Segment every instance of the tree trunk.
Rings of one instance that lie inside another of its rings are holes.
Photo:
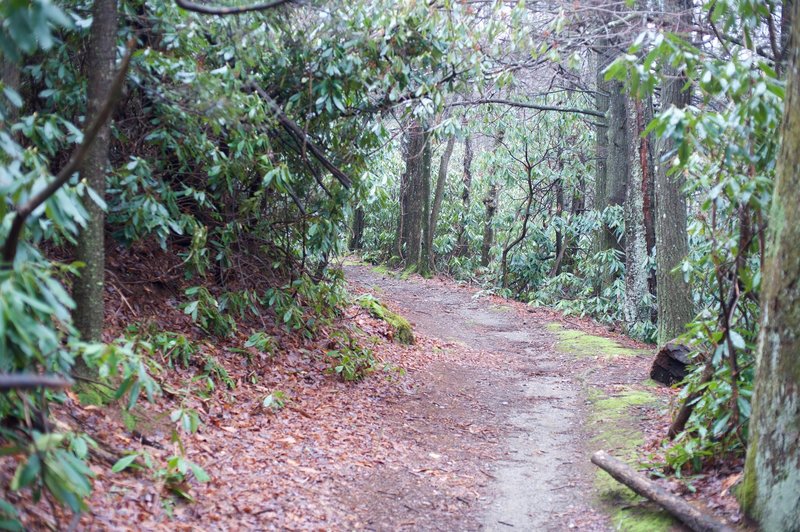
[[[454,252],[454,256],[463,257],[467,251],[466,232],[466,219],[470,208],[472,176],[471,169],[473,155],[471,139],[468,135],[464,142],[463,177],[462,206],[462,211],[459,216],[459,227],[457,241]]]
[[[430,250],[428,267],[429,271],[434,271],[434,263],[433,242],[435,235],[446,183],[449,164],[455,144],[455,137],[451,136],[448,140],[441,158],[438,173],[437,182],[430,214],[430,220],[429,224],[430,228],[426,246]]]
[[[606,188],[608,149],[609,136],[607,122],[599,121],[595,128],[595,186],[593,208],[598,211],[604,210],[607,205]],[[610,82],[606,81],[603,71],[613,61],[613,53],[609,48],[608,39],[602,39],[598,44],[594,57],[596,72],[596,82],[595,105],[597,110],[607,115],[610,101]],[[603,239],[598,237],[598,248],[602,247]]]
[[[628,182],[626,188],[624,209],[625,217],[625,294],[623,305],[624,319],[629,327],[648,319],[648,309],[643,303],[648,292],[648,259],[644,210],[648,163],[644,141],[640,136],[640,129],[642,110],[641,103],[629,97],[625,105],[627,114],[627,157]]]
[[[491,259],[490,251],[494,241],[494,235],[493,220],[497,210],[499,193],[499,187],[495,174],[495,169],[492,167],[489,188],[483,202],[485,206],[486,210],[484,230],[481,251],[481,260],[480,264],[485,267],[490,263]],[[495,151],[502,142],[504,134],[503,131],[499,131],[495,144]]]
[[[623,83],[613,80],[609,85],[610,92],[608,114],[608,134],[606,175],[604,196],[605,200],[605,207],[616,206],[623,206],[626,199],[626,191],[629,175],[629,164],[630,158],[628,133],[632,128],[628,121],[629,116],[628,99],[624,92]],[[600,252],[611,249],[624,250],[624,239],[619,239],[612,227],[606,225],[601,236]]]
[[[364,208],[359,206],[355,210],[352,230],[352,234],[349,245],[349,250],[354,251],[362,249],[365,218]]]
[[[431,149],[430,134],[425,132],[423,138],[423,147],[421,177],[421,193],[422,211],[421,215],[422,233],[421,249],[419,258],[416,265],[417,271],[426,276],[430,273],[428,267],[431,260],[431,250],[429,244],[432,240],[430,221],[431,207],[431,162],[432,154]]]
[[[497,209],[497,203],[499,192],[499,187],[496,182],[492,182],[485,198],[484,203],[486,210],[484,230],[481,251],[481,266],[488,266],[491,258],[490,253],[494,238],[493,219]]]
[[[104,234],[104,210],[87,195],[83,201],[89,214],[88,223],[77,238],[76,259],[86,264],[74,284],[73,296],[76,304],[75,325],[84,340],[96,341],[102,338],[104,315],[104,281],[105,259]],[[90,121],[107,98],[114,74],[117,28],[117,0],[96,0],[93,9],[93,18],[87,64],[88,76],[86,122]],[[80,172],[81,178],[102,198],[105,194],[110,138],[110,122],[106,122],[91,145]]]
[[[671,139],[665,138],[657,141],[655,179],[655,222],[656,254],[658,346],[662,346],[683,333],[685,327],[694,317],[693,305],[689,285],[684,280],[682,272],[674,272],[688,253],[687,218],[687,204],[683,190],[684,182],[683,175],[679,173],[670,174],[671,164],[666,158],[674,159],[675,144]],[[662,87],[663,109],[673,106],[683,108],[690,102],[691,89],[684,90],[686,76],[674,69],[667,69]],[[675,33],[683,34],[689,31],[692,21],[690,0],[671,0],[666,6],[679,12],[679,23]]]
[[[794,46],[789,63],[781,148],[770,216],[769,235],[763,279],[761,328],[757,356],[757,369],[743,484],[738,493],[745,512],[757,521],[763,530],[800,530],[800,390],[800,281],[800,196],[800,50]],[[794,42],[800,42],[800,25],[795,24],[792,30]],[[795,4],[793,14],[795,21],[800,14],[800,3]]]
[[[6,57],[0,57],[0,66],[3,85],[19,93],[20,91],[20,69],[17,63]],[[10,125],[16,122],[19,116],[19,109],[9,103],[7,106],[7,111],[6,122]]]
[[[552,267],[549,273],[549,277],[554,277],[560,274],[562,264],[566,247],[565,245],[564,238],[560,229],[556,229],[555,236],[555,259]],[[559,177],[556,183],[556,215],[559,217],[563,216],[564,210],[564,191],[563,180]]]
[[[416,265],[419,261],[421,250],[421,240],[423,205],[423,175],[422,175],[425,139],[424,129],[418,121],[411,121],[406,132],[405,153],[406,168],[401,182],[401,212],[398,231],[399,238],[398,249],[401,258],[406,265]]]

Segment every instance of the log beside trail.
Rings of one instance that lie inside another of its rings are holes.
[[[662,347],[658,352],[651,368],[650,377],[656,381],[668,385],[668,386],[681,381],[685,378],[688,373],[689,355],[689,348],[681,344],[670,342]]]
[[[692,530],[698,532],[733,532],[732,528],[696,508],[681,498],[668,492],[636,471],[627,464],[613,457],[604,451],[597,451],[591,458],[592,463],[604,470],[616,480],[628,487],[638,494],[658,504]]]

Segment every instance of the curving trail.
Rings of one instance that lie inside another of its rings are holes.
[[[571,528],[583,530],[609,530],[609,519],[591,505],[594,474],[588,458],[591,453],[584,388],[586,373],[574,354],[556,347],[559,338],[551,331],[554,312],[528,312],[524,306],[492,297],[475,298],[472,290],[434,280],[402,279],[358,265],[347,265],[346,276],[357,289],[369,291],[410,319],[417,334],[435,340],[445,357],[419,369],[413,380],[418,384],[395,410],[399,419],[384,419],[387,424],[398,428],[391,436],[417,447],[418,455],[429,458],[429,468],[385,467],[364,476],[358,489],[364,492],[352,509],[364,519],[357,525],[376,530],[411,529],[560,530]],[[459,482],[468,489],[456,496]]]

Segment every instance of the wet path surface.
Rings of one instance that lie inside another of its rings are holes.
[[[395,529],[407,522],[409,527],[422,529],[549,530],[569,530],[571,519],[579,514],[585,531],[587,522],[592,522],[590,529],[607,529],[606,519],[590,507],[593,472],[589,466],[582,386],[571,373],[575,357],[554,348],[557,340],[548,329],[548,322],[494,298],[475,298],[470,290],[453,288],[434,281],[404,280],[360,266],[345,266],[346,276],[352,283],[372,293],[408,318],[417,333],[444,342],[447,349],[465,348],[480,354],[454,363],[433,363],[430,376],[405,408],[407,430],[418,430],[441,448],[447,449],[457,472],[459,463],[484,477],[476,502],[466,505],[459,517],[451,519],[445,513],[426,521],[418,509],[441,506],[436,488],[429,492],[418,482],[408,488],[415,498],[410,504],[403,489],[395,490],[390,500],[365,504],[376,516],[364,527],[375,529]],[[455,433],[450,428],[460,422],[489,434],[486,454],[476,460],[475,453],[482,446],[469,435]],[[375,472],[371,479],[376,485],[402,487],[409,483],[401,470]],[[411,514],[405,522],[400,519],[403,514]]]

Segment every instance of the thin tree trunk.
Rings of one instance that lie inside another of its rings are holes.
[[[762,530],[800,530],[800,389],[800,282],[800,170],[800,57],[800,49],[793,47],[789,64],[781,147],[770,217],[769,235],[763,280],[761,325],[757,357],[757,369],[743,483],[739,491],[740,501],[745,512],[757,521]],[[800,25],[795,24],[792,31],[793,42],[800,42]],[[794,21],[800,14],[800,3],[796,3],[793,13]]]
[[[502,288],[508,288],[508,255],[513,248],[523,241],[526,236],[531,213],[531,208],[534,195],[532,173],[533,167],[526,168],[527,178],[527,195],[522,227],[518,236],[504,247],[501,258],[501,270]]]
[[[467,251],[466,234],[466,219],[470,208],[472,177],[471,168],[473,156],[471,138],[467,136],[464,142],[463,177],[462,206],[462,211],[459,216],[459,227],[457,240],[454,252],[454,256],[463,257]]]
[[[75,324],[83,339],[94,341],[102,339],[104,316],[104,280],[105,263],[104,224],[105,218],[103,209],[87,195],[84,201],[89,217],[87,224],[78,237],[76,252],[76,259],[86,264],[75,281],[73,295],[76,303]],[[117,23],[117,0],[96,0],[93,9],[93,18],[87,64],[88,74],[87,103],[87,123],[97,113],[106,99],[113,80],[116,51]],[[110,141],[110,121],[101,129],[90,148],[80,172],[82,177],[98,196],[105,197],[106,175],[109,163],[108,156]]]
[[[431,207],[431,160],[432,156],[431,137],[429,133],[425,131],[422,159],[421,182],[421,193],[422,211],[421,215],[422,233],[421,249],[419,258],[416,265],[419,272],[423,275],[428,275],[429,271],[428,267],[431,260],[431,255],[432,251],[429,245],[432,241],[430,221]]]
[[[481,251],[481,260],[480,264],[487,267],[491,260],[491,248],[494,242],[494,235],[493,220],[497,210],[498,206],[499,188],[493,167],[491,171],[491,180],[487,194],[483,201],[486,211],[484,223],[484,230]],[[504,131],[499,131],[495,144],[495,151],[502,142]]]
[[[550,277],[556,277],[560,272],[565,250],[565,245],[564,238],[560,229],[556,229],[556,234],[555,251],[556,257],[552,267],[549,273]],[[564,188],[562,179],[558,178],[556,185],[556,214],[559,218],[563,215],[564,209]]]
[[[428,268],[430,271],[434,271],[434,266],[433,241],[435,237],[438,220],[440,212],[446,183],[449,164],[455,144],[455,137],[451,136],[448,140],[441,158],[439,167],[437,180],[432,207],[431,207],[429,227],[430,226],[429,236],[426,247],[430,250]]]

